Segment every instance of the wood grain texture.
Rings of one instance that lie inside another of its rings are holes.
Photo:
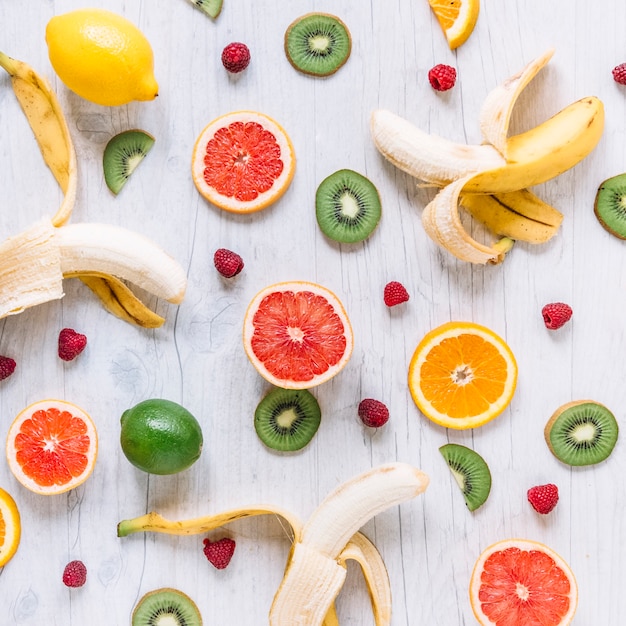
[[[202,555],[202,537],[116,536],[117,521],[155,510],[170,518],[188,518],[257,502],[272,502],[305,518],[334,486],[367,468],[396,459],[412,463],[431,475],[426,495],[376,517],[364,529],[386,559],[393,590],[393,626],[474,625],[467,589],[474,561],[487,544],[518,536],[545,542],[569,561],[579,581],[580,599],[574,626],[623,624],[626,608],[623,556],[626,460],[621,439],[609,461],[592,468],[569,469],[552,457],[543,440],[543,425],[559,404],[588,397],[608,405],[623,426],[626,395],[624,382],[626,245],[603,230],[593,216],[594,193],[602,180],[626,170],[626,89],[612,82],[611,68],[626,60],[622,46],[626,4],[619,0],[604,0],[601,9],[586,0],[483,0],[475,32],[459,50],[450,52],[426,0],[267,2],[226,2],[215,23],[184,0],[98,2],[136,22],[153,44],[160,94],[156,101],[109,108],[91,104],[70,93],[52,73],[44,40],[45,23],[53,16],[84,5],[77,0],[0,2],[1,49],[28,62],[52,81],[67,115],[79,161],[78,201],[71,221],[107,222],[144,233],[177,258],[189,274],[188,295],[179,307],[155,300],[149,304],[168,320],[160,330],[139,330],[106,313],[80,281],[65,281],[65,298],[0,321],[0,353],[17,359],[17,373],[0,384],[0,441],[20,409],[42,398],[61,397],[90,412],[99,430],[100,450],[95,472],[82,487],[59,497],[40,497],[21,488],[3,460],[0,464],[0,485],[14,495],[22,515],[23,537],[17,556],[0,571],[0,623],[10,625],[128,624],[133,606],[145,592],[161,586],[176,586],[195,599],[207,624],[263,625],[283,571],[290,542],[276,519],[242,520],[209,535],[235,537],[238,549],[227,570],[215,571]],[[478,114],[487,92],[552,45],[556,56],[523,94],[513,116],[512,131],[528,129],[582,96],[596,95],[606,103],[606,130],[598,148],[579,166],[534,191],[566,214],[559,236],[542,247],[518,244],[501,266],[473,267],[436,248],[421,228],[420,213],[433,194],[383,160],[373,146],[368,130],[370,111],[386,107],[426,130],[459,141],[480,142]],[[290,457],[270,453],[258,441],[252,423],[253,410],[267,387],[246,359],[240,336],[246,304],[262,287],[283,280],[313,280],[333,290],[344,303],[354,326],[356,346],[350,363],[338,377],[314,391],[324,413],[319,433],[307,449]],[[506,339],[519,361],[519,386],[509,409],[495,421],[471,432],[448,431],[427,421],[414,406],[406,385],[407,366],[418,341],[430,328],[450,320],[470,320],[488,326]],[[239,109],[255,109],[276,118],[291,136],[298,159],[294,182],[279,203],[258,214],[234,217],[206,203],[194,189],[189,169],[194,138],[215,116]],[[0,238],[15,233],[56,210],[61,194],[46,167],[4,75],[0,77]],[[152,396],[183,403],[201,422],[206,442],[202,457],[190,470],[175,476],[148,476],[128,464],[119,447],[119,417],[127,407]],[[316,226],[313,201],[318,182],[340,167],[358,170],[378,185],[384,214],[377,232],[363,244],[340,246],[327,241]],[[283,55],[283,34],[294,18],[313,9],[337,14],[351,28],[353,55],[337,75],[321,80],[297,74]],[[437,448],[448,441],[471,446],[488,460],[494,479],[492,494],[482,509],[470,514]],[[155,136],[157,143],[120,194],[114,198],[103,182],[101,151],[113,133],[141,127]],[[358,569],[350,567],[347,585],[337,604],[342,626],[372,624],[367,595]],[[355,411],[362,397],[378,397],[390,406],[391,422],[375,433],[363,429]],[[553,514],[540,518],[525,501],[527,488],[549,481],[558,484],[562,498]],[[253,57],[247,72],[232,78],[221,68],[220,51],[230,41],[245,41]],[[87,351],[71,364],[58,360],[55,341],[63,326],[88,334]],[[233,280],[223,280],[212,267],[212,254],[219,246],[234,249],[245,259],[245,270]],[[568,301],[575,311],[571,323],[554,334],[544,328],[539,310],[547,301]],[[460,78],[452,91],[436,94],[427,83],[427,71],[438,62],[456,66]],[[60,581],[65,562],[82,558],[89,570],[87,586],[70,592]],[[387,281],[401,280],[412,295],[407,305],[388,311],[381,297]]]

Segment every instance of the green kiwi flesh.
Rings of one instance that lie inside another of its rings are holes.
[[[308,13],[295,20],[286,30],[284,44],[286,56],[293,67],[297,70],[306,74],[323,77],[334,73],[345,64],[351,54],[351,35],[345,24],[336,16],[325,13]]]
[[[161,588],[147,593],[139,600],[132,614],[131,626],[202,626],[202,618],[196,604],[187,595],[180,591],[172,588]]]
[[[105,148],[103,156],[103,165],[105,181],[108,187],[114,194],[118,194],[131,175],[156,142],[153,136],[142,130],[133,129],[121,132],[110,139]]]
[[[255,410],[254,423],[256,432],[263,443],[268,447],[275,450],[289,452],[299,450],[309,443],[318,430],[321,420],[321,411],[317,401],[310,391],[275,388],[264,396]]]
[[[222,8],[223,0],[191,0],[195,5],[213,19],[217,18],[220,13]]]
[[[605,460],[611,454],[617,441],[619,429],[616,418],[608,408],[594,401],[585,400],[568,403],[560,407],[552,416],[545,427],[544,433],[547,445],[556,458],[567,465],[576,466],[584,466],[596,464]]]
[[[608,232],[621,239],[626,239],[626,173],[605,180],[599,187],[596,196],[594,206],[594,212],[599,222]]]
[[[339,243],[354,243],[363,241],[376,229],[381,217],[381,203],[379,194],[373,183],[364,176],[352,170],[342,169],[330,175],[321,182],[316,192],[316,216],[319,227],[328,238]]]
[[[488,498],[491,488],[492,480],[488,465],[480,455],[470,448],[457,444],[447,444],[438,448],[447,463],[462,493],[469,511],[476,511]]]

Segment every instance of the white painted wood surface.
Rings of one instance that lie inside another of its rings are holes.
[[[132,608],[143,593],[161,586],[176,586],[195,599],[207,624],[262,625],[281,578],[289,544],[279,522],[269,518],[237,522],[210,537],[231,535],[238,544],[228,569],[215,571],[202,554],[202,536],[177,538],[157,534],[116,538],[117,521],[153,510],[180,520],[257,502],[273,502],[305,518],[333,487],[366,468],[395,459],[415,464],[431,476],[426,495],[378,516],[363,529],[383,554],[393,586],[393,626],[474,625],[467,589],[474,560],[489,543],[512,537],[534,538],[555,548],[573,567],[581,592],[575,626],[620,625],[626,620],[624,553],[625,459],[621,439],[609,461],[592,468],[570,470],[552,457],[543,440],[543,425],[559,404],[588,397],[608,405],[623,425],[626,397],[623,366],[626,259],[624,244],[601,229],[593,214],[594,193],[602,180],[626,170],[626,90],[613,82],[610,69],[626,60],[623,42],[626,6],[621,0],[551,0],[483,1],[477,27],[466,45],[451,53],[425,0],[273,2],[226,2],[215,24],[185,0],[95,1],[135,21],[153,44],[160,95],[156,101],[112,108],[93,105],[68,92],[52,72],[43,38],[50,17],[85,5],[78,0],[4,0],[0,4],[0,50],[30,63],[53,81],[68,118],[79,159],[79,197],[72,221],[111,222],[146,234],[175,256],[188,271],[189,293],[180,308],[152,300],[151,305],[168,319],[163,329],[144,332],[106,313],[82,284],[66,280],[66,298],[0,321],[0,353],[16,358],[17,373],[0,384],[0,440],[21,408],[43,398],[60,397],[84,407],[96,420],[101,444],[95,472],[82,487],[59,497],[40,497],[19,486],[4,461],[0,465],[0,485],[13,494],[22,513],[23,535],[18,553],[0,572],[0,624],[128,625]],[[560,235],[542,248],[518,244],[502,266],[470,267],[436,248],[423,232],[419,214],[434,192],[422,189],[379,157],[369,136],[368,121],[372,109],[386,107],[425,129],[458,141],[479,142],[478,111],[487,92],[551,45],[557,49],[552,61],[524,92],[513,116],[513,131],[531,127],[580,97],[597,94],[606,104],[606,130],[599,147],[581,165],[535,191],[566,214]],[[246,304],[260,288],[289,279],[318,281],[342,298],[354,326],[356,345],[350,364],[335,380],[314,390],[324,414],[319,433],[307,449],[290,457],[271,454],[257,440],[252,423],[253,411],[267,386],[246,359],[240,337]],[[449,320],[473,320],[505,337],[519,361],[519,386],[509,409],[494,422],[473,431],[448,431],[427,421],[414,406],[406,385],[407,364],[418,341],[432,327]],[[214,116],[248,107],[274,116],[292,136],[298,160],[296,175],[286,195],[270,209],[244,218],[227,214],[201,200],[191,181],[189,163],[195,137]],[[202,457],[189,471],[171,477],[149,476],[129,465],[119,447],[119,417],[125,409],[150,396],[168,398],[185,405],[202,423],[206,443]],[[41,156],[4,75],[0,80],[0,234],[3,238],[56,211],[61,195]],[[328,242],[316,226],[313,203],[316,186],[326,175],[345,166],[364,173],[380,188],[384,214],[377,232],[364,244],[343,247]],[[353,35],[353,56],[337,74],[323,81],[296,73],[283,54],[283,33],[293,18],[311,10],[334,12],[347,23]],[[482,509],[469,514],[437,447],[449,441],[472,446],[488,460],[494,479],[492,494]],[[101,164],[103,146],[113,134],[136,126],[154,134],[157,144],[117,198],[104,185]],[[341,625],[372,625],[367,595],[357,568],[350,568],[347,586],[337,602]],[[378,397],[390,407],[391,421],[376,433],[362,428],[355,410],[361,397]],[[223,46],[238,39],[249,44],[253,62],[244,74],[231,79],[219,63]],[[557,483],[562,497],[554,513],[542,518],[526,502],[526,489],[545,482]],[[75,362],[61,363],[56,354],[57,335],[66,326],[88,334],[88,348]],[[212,254],[218,246],[237,250],[247,263],[242,274],[229,282],[213,269]],[[554,334],[544,329],[540,311],[545,302],[562,300],[575,309],[571,323]],[[426,71],[439,62],[455,65],[459,78],[454,90],[440,95],[428,86]],[[82,558],[90,573],[83,589],[67,590],[60,579],[66,561]],[[383,284],[392,279],[405,283],[412,297],[406,305],[389,311],[382,302]]]

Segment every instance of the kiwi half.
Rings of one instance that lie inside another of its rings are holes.
[[[351,54],[351,35],[345,24],[337,17],[331,14],[315,12],[306,14],[293,21],[286,31],[284,42],[285,53],[292,66],[297,70],[306,74],[323,77],[334,73],[345,64]]]
[[[223,0],[191,0],[196,6],[212,18],[214,19],[217,18],[221,11],[223,3]]]
[[[121,132],[110,139],[105,148],[103,158],[104,177],[108,188],[115,194],[119,193],[131,175],[150,150],[155,142],[155,138],[144,130],[133,129]]]
[[[309,443],[318,430],[321,420],[321,411],[317,401],[310,391],[275,388],[262,398],[255,411],[254,422],[256,431],[260,439],[267,447],[279,451],[293,451],[300,450]]]
[[[596,196],[594,206],[594,212],[599,222],[608,232],[621,239],[626,239],[626,173],[605,180],[599,187]]]
[[[588,400],[569,402],[557,409],[545,426],[544,433],[547,444],[554,456],[564,463],[573,466],[583,466],[596,464],[606,459],[611,453],[617,441],[619,428],[615,416],[608,408],[596,402]]]
[[[379,194],[373,183],[364,176],[350,169],[342,169],[330,175],[321,182],[316,192],[316,216],[319,227],[326,236],[334,241],[341,243],[356,243],[364,240],[376,229],[381,217],[381,203]]]
[[[202,626],[202,618],[197,606],[187,595],[177,589],[169,588],[162,588],[146,593],[138,602],[133,612],[131,626]]]
[[[447,444],[438,448],[447,463],[462,493],[469,511],[473,511],[479,508],[488,498],[491,488],[492,481],[489,467],[482,457],[475,451],[459,444]]]

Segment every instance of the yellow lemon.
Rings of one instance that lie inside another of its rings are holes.
[[[56,73],[66,86],[80,96],[92,102],[107,106],[121,105],[136,100],[153,100],[158,94],[158,85],[153,74],[153,52],[149,42],[138,28],[124,17],[106,10],[96,9],[79,9],[51,18],[46,28],[46,39],[50,61]]]

